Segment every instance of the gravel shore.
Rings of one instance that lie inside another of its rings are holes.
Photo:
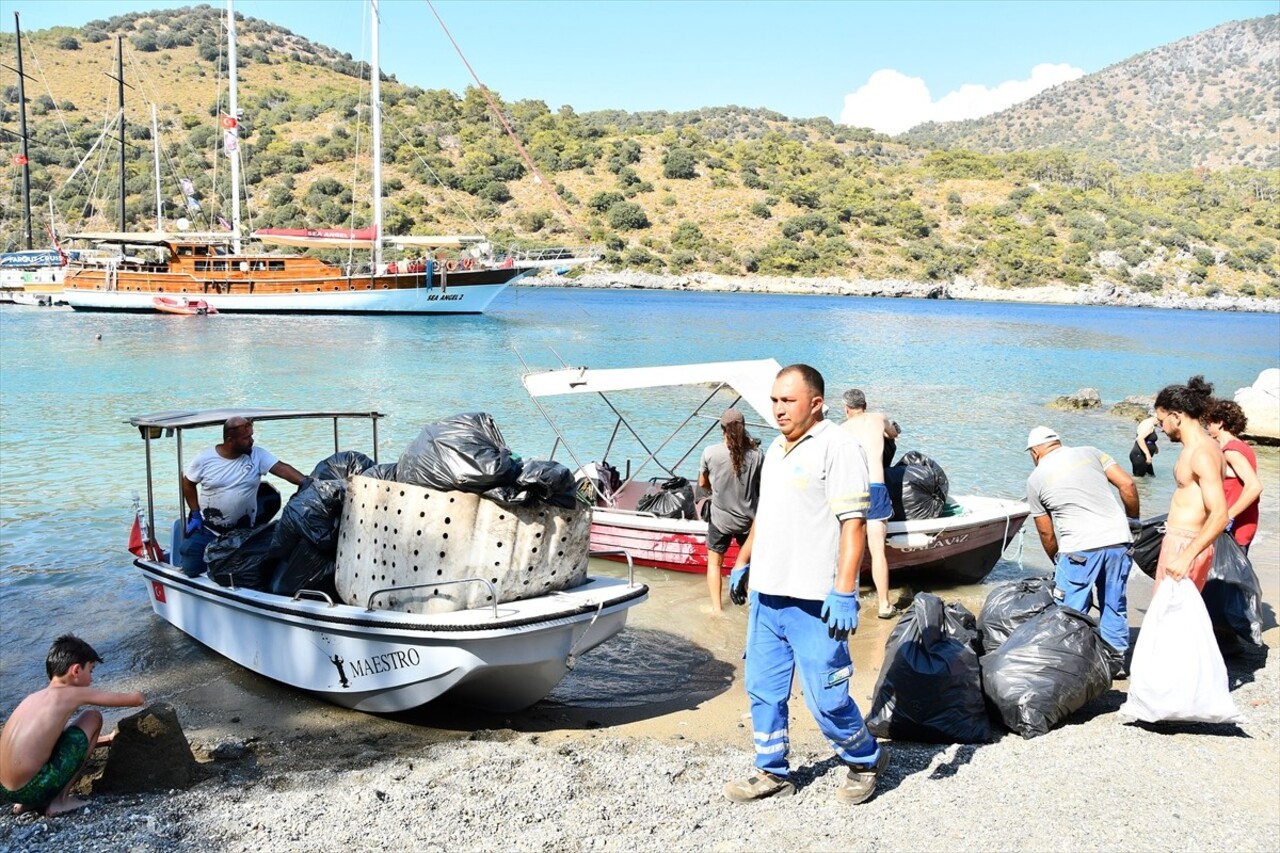
[[[793,760],[800,792],[791,798],[736,805],[721,797],[720,786],[750,770],[749,729],[739,726],[747,703],[738,684],[726,691],[734,710],[724,722],[684,733],[656,727],[646,736],[580,718],[558,729],[551,713],[510,721],[515,726],[453,733],[332,709],[319,711],[324,720],[292,720],[295,734],[248,741],[243,756],[213,761],[214,743],[192,740],[211,777],[187,791],[93,797],[91,807],[75,815],[48,820],[34,815],[0,817],[0,847],[9,850],[85,851],[634,850],[854,849],[1205,850],[1275,850],[1280,824],[1280,660],[1262,650],[1230,662],[1235,702],[1247,720],[1242,726],[1145,727],[1122,724],[1115,712],[1123,700],[1124,681],[1048,735],[1027,741],[1013,734],[981,747],[891,744],[892,762],[875,799],[861,806],[843,806],[832,797],[841,773],[797,696],[793,704]],[[180,712],[203,732],[215,731],[193,706]],[[864,678],[854,688],[865,711],[869,689]],[[1272,627],[1266,639],[1273,649],[1280,633]]]

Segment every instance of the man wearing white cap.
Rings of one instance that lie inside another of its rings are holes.
[[[1111,456],[1093,447],[1063,447],[1056,431],[1040,425],[1029,432],[1026,447],[1036,467],[1027,484],[1027,497],[1042,545],[1056,567],[1054,598],[1062,605],[1087,613],[1095,587],[1100,610],[1099,629],[1104,640],[1117,652],[1112,663],[1113,677],[1123,677],[1123,656],[1129,645],[1126,589],[1132,562],[1127,550],[1132,538],[1127,518],[1136,520],[1139,514],[1139,497],[1133,479]],[[1112,497],[1111,486],[1118,490],[1123,507]]]

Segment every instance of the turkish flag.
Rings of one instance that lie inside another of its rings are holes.
[[[228,115],[224,115],[221,120],[222,127],[229,130],[237,127],[238,123],[237,119]]]
[[[135,519],[129,536],[128,549],[131,553],[138,557],[144,556],[145,548],[139,519],[135,514]]]
[[[22,166],[27,165],[29,159],[19,154],[17,155],[13,155],[12,160],[13,165]]]

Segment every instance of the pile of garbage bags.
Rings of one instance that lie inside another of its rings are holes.
[[[991,592],[977,620],[958,602],[947,603],[932,594],[919,594],[890,635],[867,724],[873,735],[904,740],[946,743],[982,743],[994,739],[996,722],[1028,739],[1042,735],[1111,687],[1111,670],[1106,646],[1091,616],[1053,604],[1051,579],[1030,578],[999,585]]]
[[[212,542],[205,551],[210,575],[216,583],[292,596],[302,589],[319,590],[335,596],[334,577],[338,538],[347,481],[355,474],[443,491],[475,492],[507,506],[544,502],[561,508],[575,507],[578,484],[570,470],[558,462],[536,460],[523,461],[510,452],[492,416],[484,413],[464,413],[427,424],[395,463],[375,464],[373,459],[357,451],[340,451],[316,464],[307,483],[293,495],[283,509],[279,521],[246,530],[233,531]]]
[[[866,723],[874,736],[913,741],[948,743],[980,743],[992,740],[992,731],[986,712],[980,674],[978,632],[973,614],[957,602],[945,604],[935,595],[924,593],[917,595],[911,608],[902,616],[887,640],[884,662],[875,689],[875,699]]]

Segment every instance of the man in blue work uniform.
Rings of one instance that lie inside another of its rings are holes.
[[[809,365],[795,364],[780,370],[771,389],[773,412],[781,433],[768,447],[763,465],[758,513],[729,584],[732,601],[743,603],[749,578],[751,604],[746,645],[745,684],[750,699],[756,757],[756,773],[725,785],[724,794],[737,803],[796,793],[789,776],[788,698],[797,665],[807,706],[849,771],[835,794],[840,801],[855,804],[871,799],[889,754],[872,738],[848,689],[853,667],[846,639],[858,622],[857,580],[866,544],[865,520],[869,507],[868,465],[861,445],[848,433],[823,418],[824,379]]]

